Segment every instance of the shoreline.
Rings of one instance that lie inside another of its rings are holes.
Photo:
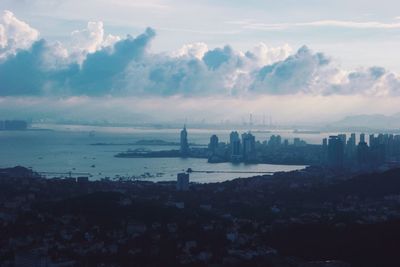
[[[21,166],[22,165],[12,165],[8,166],[1,166],[0,170],[8,169],[8,170],[16,168],[25,168],[46,179],[68,179],[72,178],[75,179],[79,177],[87,177],[89,181],[93,182],[100,181],[105,181],[116,182],[120,181],[127,182],[140,182],[163,183],[176,183],[176,175],[181,172],[187,173],[190,175],[195,174],[214,175],[238,174],[229,178],[222,180],[218,180],[208,181],[206,178],[204,182],[198,180],[198,177],[191,181],[191,183],[198,184],[209,184],[230,182],[239,179],[250,179],[255,177],[264,176],[272,177],[277,174],[284,174],[293,172],[304,171],[313,166],[298,166],[302,168],[293,170],[277,171],[244,171],[236,170],[238,171],[222,170],[206,170],[202,169],[196,170],[189,167],[188,169],[179,171],[176,173],[154,172],[148,171],[140,174],[124,175],[115,174],[114,176],[98,175],[88,172],[80,172],[76,170],[70,171],[50,172],[52,171],[38,171],[34,168]],[[250,175],[252,176],[243,177],[240,175]],[[264,164],[267,165],[280,165],[278,164]]]

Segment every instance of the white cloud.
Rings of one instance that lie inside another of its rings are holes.
[[[74,50],[80,51],[84,51],[87,53],[91,53],[95,52],[99,48],[100,48],[103,41],[104,35],[103,22],[88,22],[86,29],[73,31],[71,34],[73,46]]]
[[[257,62],[259,66],[263,66],[267,65],[286,59],[292,52],[292,48],[287,44],[284,45],[279,47],[270,47],[266,44],[264,43],[260,43],[252,49],[254,50],[249,51],[254,55],[254,58]]]
[[[80,30],[73,31],[71,34],[71,39],[69,47],[70,52],[72,57],[76,59],[80,64],[84,60],[87,54],[95,52],[105,47],[111,47],[117,42],[121,40],[120,36],[110,35],[112,34],[105,35],[103,22],[99,21],[97,22],[88,22],[87,28]]]
[[[306,23],[299,23],[294,25],[301,26],[323,26],[344,27],[351,28],[368,29],[399,29],[400,27],[400,23],[386,23],[374,21],[361,22],[353,21],[328,20],[320,20],[322,21],[317,21]]]
[[[102,45],[104,37],[104,31],[102,22],[88,22],[86,29],[78,30],[71,32],[71,44],[70,46],[72,57],[75,57],[80,64],[85,58],[88,53],[92,53],[98,50]]]
[[[351,70],[340,69],[328,56],[305,47],[293,52],[289,45],[273,47],[260,43],[248,51],[240,51],[228,46],[211,49],[204,43],[187,44],[180,49],[171,53],[154,53],[148,49],[156,33],[151,29],[136,37],[121,38],[117,36],[105,35],[102,22],[90,22],[85,30],[75,31],[72,35],[73,47],[60,43],[49,43],[43,40],[35,42],[38,32],[25,23],[19,23],[12,13],[7,13],[0,24],[0,46],[9,48],[11,38],[12,47],[15,57],[9,57],[0,63],[0,114],[11,114],[22,117],[39,117],[43,114],[52,118],[99,120],[126,121],[132,120],[163,121],[188,117],[199,121],[203,119],[213,122],[223,120],[240,121],[244,114],[274,114],[275,119],[284,122],[324,120],[328,117],[339,118],[346,114],[373,112],[393,113],[400,111],[398,104],[400,96],[400,76],[383,68],[374,67]]]
[[[0,25],[0,47],[3,48],[6,46],[8,41],[7,38],[5,31],[5,27],[1,24]]]
[[[114,35],[108,34],[104,39],[102,44],[100,45],[103,47],[113,47],[113,45],[117,42],[121,40],[121,37]]]
[[[187,44],[183,46],[178,50],[173,52],[172,55],[172,56],[179,57],[193,57],[198,59],[201,60],[206,52],[208,51],[208,47],[207,44],[201,42],[197,42],[199,43]]]
[[[301,27],[338,27],[342,28],[363,29],[400,29],[400,23],[397,22],[393,23],[387,23],[375,21],[357,21],[335,20],[323,20],[307,22],[289,23],[266,23],[258,22],[251,20],[240,20],[236,21],[229,21],[226,23],[240,25],[243,29],[265,30],[269,30],[273,31]]]
[[[129,36],[123,39],[119,37],[105,34],[102,22],[89,22],[86,29],[72,32],[72,46],[65,46],[61,43],[48,43],[43,40],[33,43],[32,47],[28,46],[24,51],[4,60],[0,65],[0,95],[83,95],[102,96],[106,95],[119,96],[167,96],[182,95],[188,97],[262,95],[292,95],[300,93],[312,95],[357,95],[382,96],[399,95],[400,78],[397,74],[378,67],[367,68],[350,71],[341,69],[328,57],[322,53],[317,53],[304,46],[294,53],[289,45],[273,47],[260,43],[249,51],[239,51],[228,45],[211,49],[204,43],[187,44],[177,51],[170,53],[152,53],[149,48],[156,32],[149,28],[136,38]],[[25,23],[7,23],[0,29],[0,42],[4,43],[4,26],[12,24],[18,31],[12,36],[20,36],[21,28],[32,29]],[[34,41],[17,37],[14,47],[22,47]],[[19,21],[10,13],[6,13],[6,21]],[[7,33],[7,46],[11,35]],[[22,75],[25,79],[16,79]]]
[[[12,12],[5,10],[0,17],[0,61],[6,57],[11,54],[15,54],[18,49],[28,49],[32,44],[32,43],[38,39],[39,33],[37,30],[31,27],[26,23],[16,18]]]

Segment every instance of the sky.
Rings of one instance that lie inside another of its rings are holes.
[[[307,123],[336,120],[347,115],[380,113],[389,114],[400,112],[398,105],[400,90],[400,54],[398,50],[400,42],[400,2],[392,0],[372,1],[348,0],[327,1],[307,0],[300,1],[290,0],[273,1],[201,0],[197,1],[171,0],[150,0],[144,1],[112,0],[0,0],[0,117],[32,117],[36,119],[105,120],[116,121],[180,121],[190,119],[194,121],[244,121],[249,114],[273,116],[280,123]]]

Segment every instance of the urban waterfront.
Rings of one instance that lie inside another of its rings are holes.
[[[26,1],[1,0],[0,5],[0,267],[359,267],[400,267],[400,56],[398,52],[400,27],[400,1],[220,1],[138,0],[66,1],[44,0]]]
[[[92,181],[104,178],[117,179],[163,181],[175,180],[177,173],[192,170],[191,181],[201,183],[216,182],[249,177],[259,174],[271,174],[275,172],[290,171],[303,169],[307,166],[323,166],[348,172],[360,172],[392,168],[398,165],[400,154],[399,135],[389,134],[339,133],[290,130],[273,130],[235,131],[216,129],[186,129],[138,127],[110,127],[70,125],[35,125],[27,130],[17,131],[0,131],[0,139],[2,146],[0,153],[0,169],[19,165],[28,167],[48,177],[88,176]]]
[[[18,165],[30,167],[39,172],[53,172],[47,176],[68,176],[67,172],[78,173],[90,173],[90,179],[98,179],[106,177],[115,178],[116,176],[129,177],[154,181],[169,180],[176,180],[176,174],[191,167],[196,170],[227,171],[237,171],[242,173],[191,173],[191,182],[217,182],[242,177],[255,176],[254,172],[264,172],[287,171],[305,168],[303,165],[245,164],[234,164],[230,163],[208,164],[207,159],[185,158],[137,158],[133,159],[115,158],[114,154],[131,149],[145,148],[154,151],[173,149],[179,149],[179,146],[141,145],[131,145],[140,140],[162,140],[170,142],[179,142],[179,133],[181,129],[162,129],[115,127],[97,127],[66,125],[39,125],[42,130],[26,131],[0,131],[0,142],[2,146],[0,153],[0,167],[10,167]],[[207,146],[211,134],[216,133],[221,136],[221,140],[229,141],[229,130],[190,129],[189,142]],[[254,133],[258,137],[266,139],[271,133]],[[98,143],[106,143],[112,145],[100,146],[92,145]],[[293,133],[287,131],[288,137]],[[40,128],[34,125],[35,130]]]

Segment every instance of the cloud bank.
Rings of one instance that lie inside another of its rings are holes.
[[[69,44],[51,43],[39,38],[39,32],[15,17],[11,11],[5,11],[0,18],[0,96],[172,96],[176,95],[193,96],[287,95],[300,94],[313,95],[343,95],[398,96],[400,91],[400,79],[399,75],[379,67],[373,67],[349,71],[340,69],[328,56],[313,51],[305,46],[294,52],[288,45],[280,47],[270,47],[262,43],[250,51],[239,51],[229,46],[209,49],[205,43],[187,44],[180,49],[169,53],[152,53],[150,49],[152,40],[156,37],[155,31],[149,28],[135,38],[129,35],[123,38],[111,35],[105,35],[102,22],[89,22],[86,29],[71,32],[71,40]]]
[[[152,52],[151,45],[156,36],[156,31],[148,27],[141,35],[121,37],[105,33],[103,22],[89,22],[86,28],[73,31],[66,42],[50,42],[41,38],[38,31],[19,19],[10,10],[0,14],[0,119],[17,118],[47,119],[51,121],[62,119],[77,121],[95,121],[141,122],[190,121],[219,123],[223,121],[238,122],[246,121],[250,112],[255,120],[265,115],[272,115],[278,123],[325,122],[327,118],[336,120],[349,114],[372,113],[399,113],[400,89],[400,78],[398,74],[377,66],[345,71],[328,56],[304,46],[296,50],[287,45],[272,47],[260,42],[248,51],[239,51],[229,45],[211,48],[205,43],[186,44],[174,51],[159,53]]]

